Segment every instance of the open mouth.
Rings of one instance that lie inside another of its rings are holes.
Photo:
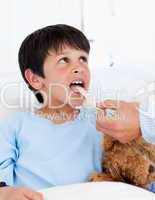
[[[70,83],[70,88],[71,88],[73,92],[78,93],[79,93],[79,90],[76,88],[79,87],[85,88],[85,84],[83,80],[75,80]]]

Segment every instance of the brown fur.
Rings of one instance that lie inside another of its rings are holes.
[[[95,173],[90,177],[90,181],[119,181],[124,182],[145,188],[146,188],[149,183],[153,181],[155,181],[155,145],[150,144],[148,143],[141,137],[127,144],[123,144],[106,135],[104,138],[102,146],[103,146],[104,153],[102,167],[103,165],[103,172],[101,173]]]

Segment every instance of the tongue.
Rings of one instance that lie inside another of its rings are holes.
[[[80,86],[72,85],[71,87],[72,91],[76,93],[80,93],[79,88],[80,87],[82,86]]]

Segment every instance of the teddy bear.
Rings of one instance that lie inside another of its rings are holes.
[[[155,145],[151,144],[144,140],[144,138],[140,137],[126,144],[123,144],[118,141],[107,135],[104,135],[103,138],[102,147],[103,151],[102,168],[102,172],[97,172],[93,173],[89,179],[89,181],[116,181],[123,182],[134,185],[144,188],[147,188],[148,184],[155,180]]]

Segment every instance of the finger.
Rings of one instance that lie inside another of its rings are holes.
[[[113,129],[115,125],[115,120],[110,119],[105,116],[104,114],[99,111],[96,116],[96,124],[98,124],[103,128],[109,129]]]
[[[26,189],[24,193],[25,197],[29,198],[31,200],[43,200],[44,199],[42,194],[38,192],[33,191],[29,189]]]
[[[117,109],[111,108],[106,108],[100,107],[99,109],[99,106],[96,106],[97,113],[97,117],[99,118],[103,117],[101,118],[105,118],[109,120],[118,120],[119,118],[119,111]]]
[[[25,196],[27,200],[43,200],[43,198],[42,198],[37,194],[26,194],[23,196]]]
[[[120,107],[120,101],[118,100],[112,100],[108,99],[108,100],[103,101],[99,103],[97,103],[97,107],[104,109],[106,108],[110,108],[115,109]]]

